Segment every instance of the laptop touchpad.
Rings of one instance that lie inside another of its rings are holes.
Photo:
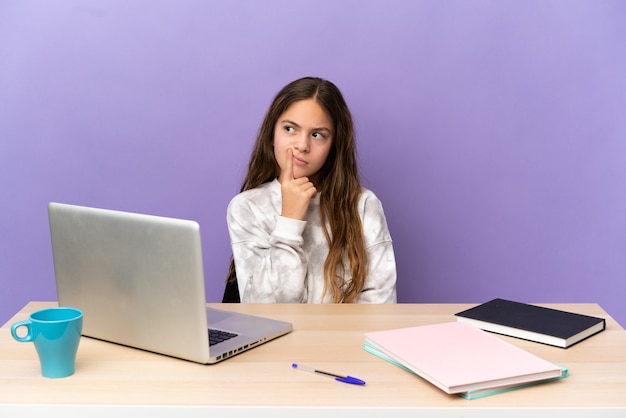
[[[208,323],[211,324],[215,324],[222,321],[226,320],[232,317],[233,313],[226,311],[219,310],[215,309],[207,309],[207,315]]]

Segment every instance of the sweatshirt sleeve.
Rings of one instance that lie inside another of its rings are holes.
[[[299,303],[307,301],[307,295],[305,279],[307,270],[307,260],[302,248],[303,244],[303,232],[307,222],[280,216],[274,208],[264,206],[238,195],[230,202],[227,212],[227,220],[241,300],[242,302],[257,303]]]
[[[381,202],[371,191],[367,191],[361,201],[360,210],[362,214],[363,226],[365,237],[365,243],[369,259],[369,267],[364,287],[357,300],[358,303],[397,303],[396,284],[397,278],[395,256],[392,241]]]

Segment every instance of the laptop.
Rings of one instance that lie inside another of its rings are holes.
[[[200,230],[198,223],[192,221],[51,202],[48,206],[50,229],[58,300],[60,306],[71,306],[82,310],[84,314],[83,335],[115,343],[203,364],[211,364],[221,361],[288,333],[293,329],[291,323],[250,315],[209,308],[206,305]]]

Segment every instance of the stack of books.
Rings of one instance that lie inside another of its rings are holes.
[[[474,399],[542,383],[562,379],[568,376],[568,369],[541,358],[518,347],[493,334],[497,333],[564,348],[569,347],[605,329],[605,319],[501,299],[496,299],[455,314],[458,321],[413,327],[373,332],[366,334],[363,349],[389,362],[421,377],[447,393],[459,395],[467,399]]]
[[[568,375],[568,370],[536,356],[474,326],[460,322],[449,322],[429,325],[373,332],[366,334],[363,349],[383,359],[423,378],[447,393],[459,395],[467,399],[475,399],[536,384],[564,378]]]

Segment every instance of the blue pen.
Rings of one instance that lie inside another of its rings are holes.
[[[343,376],[323,371],[299,364],[293,363],[292,367],[296,369],[318,374],[324,375],[324,376],[333,378],[337,381],[351,384],[360,385],[364,385],[367,383],[360,379],[350,376]]]

